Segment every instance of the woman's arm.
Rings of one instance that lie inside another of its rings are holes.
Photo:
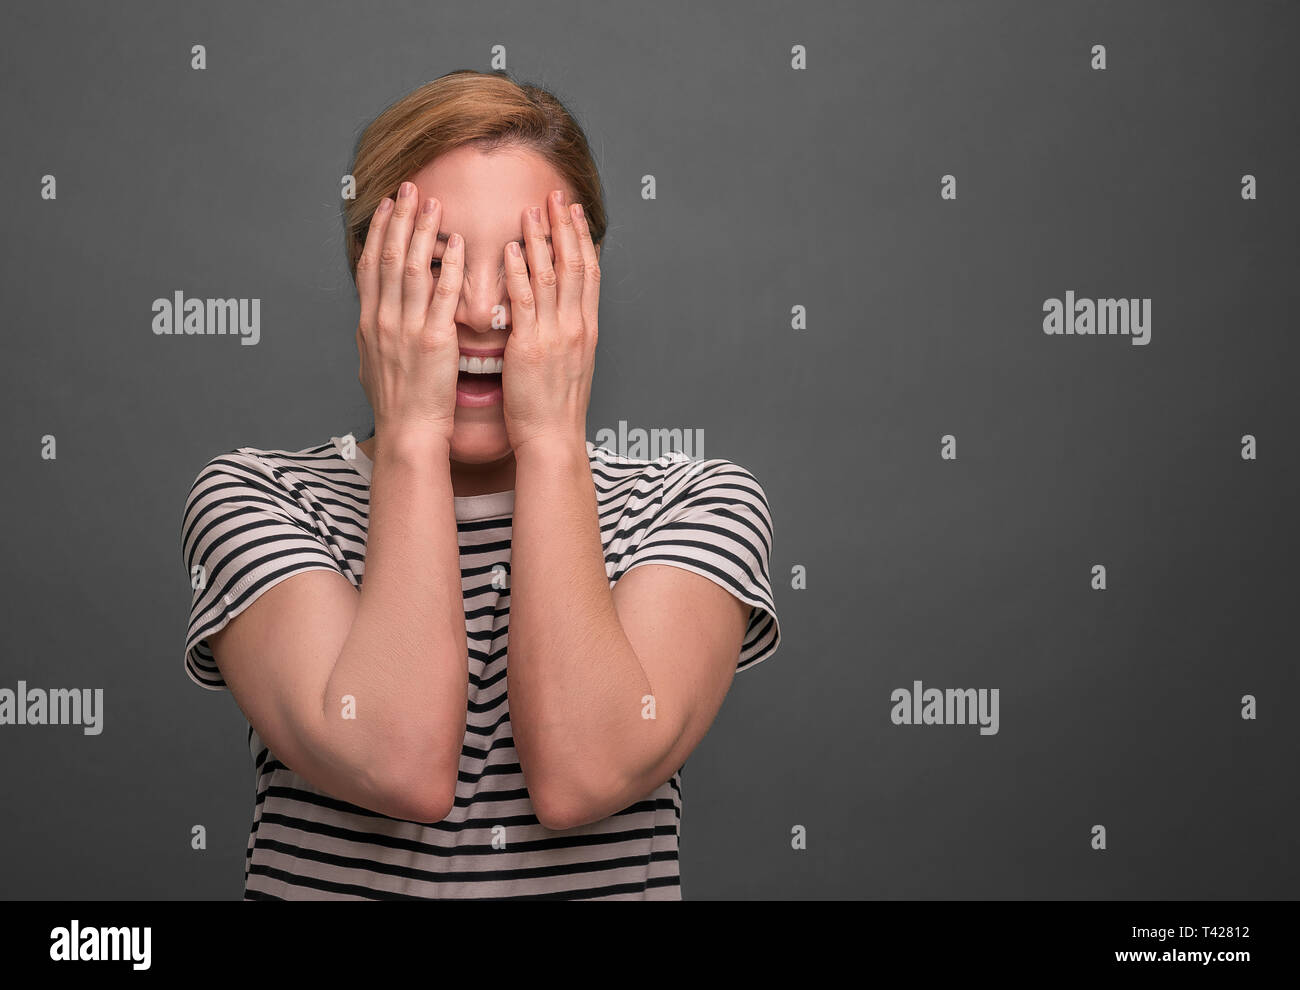
[[[508,244],[505,261],[513,324],[503,365],[506,425],[516,460],[516,497],[512,536],[511,618],[507,677],[515,745],[537,818],[550,828],[564,829],[604,818],[650,793],[680,767],[714,719],[735,671],[750,608],[708,579],[670,566],[643,566],[625,576],[612,593],[606,572],[595,491],[585,441],[585,425],[598,331],[599,255],[580,205],[565,205],[560,191],[547,198],[555,259],[552,264],[538,207],[525,211],[524,227],[529,266]]]
[[[396,818],[441,821],[452,809],[466,724],[468,661],[449,451],[454,425],[459,346],[454,317],[463,279],[464,239],[452,233],[435,288],[430,267],[442,210],[437,199],[420,200],[415,184],[403,181],[396,201],[385,198],[375,211],[356,272],[361,308],[357,331],[361,382],[374,412],[376,426],[364,579],[358,594],[341,575],[310,573],[287,579],[240,615],[212,645],[223,675],[253,725],[278,757],[321,789]]]
[[[447,443],[388,443],[376,438],[365,573],[355,618],[325,687],[323,711],[327,722],[343,723],[335,732],[345,734],[369,721],[383,740],[372,757],[389,760],[398,787],[410,787],[428,821],[442,821],[453,807],[461,751],[465,735],[468,668],[465,619]],[[345,721],[340,718],[344,696],[355,698],[357,719]],[[363,752],[367,735],[360,733],[357,748]]]
[[[266,593],[209,641],[221,673],[246,716],[277,758],[327,794],[392,817],[423,822],[442,821],[453,805],[460,753],[465,731],[467,679],[465,628],[448,456],[444,452],[380,446],[374,461],[365,576],[359,593],[342,575],[314,570],[289,578]]]
[[[517,752],[539,822],[553,829],[565,829],[605,818],[648,795],[673,774],[703,738],[719,710],[734,674],[751,608],[708,579],[673,566],[645,565],[628,572],[611,591],[606,571],[593,481],[584,440],[565,443],[533,441],[516,451],[516,503],[512,539],[511,618],[508,675],[511,717]]]

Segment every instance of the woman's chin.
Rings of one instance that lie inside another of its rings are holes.
[[[496,424],[463,423],[458,419],[452,438],[450,455],[452,460],[465,464],[491,464],[509,457],[513,453],[502,421]]]

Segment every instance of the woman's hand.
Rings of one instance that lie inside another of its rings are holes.
[[[454,315],[460,295],[463,272],[463,237],[451,234],[434,292],[431,260],[441,217],[441,204],[435,198],[420,202],[415,184],[404,181],[395,202],[387,197],[376,208],[357,267],[357,284],[361,303],[357,339],[360,362],[359,378],[374,412],[376,444],[444,442],[449,446],[454,425],[459,355],[459,344]]]
[[[507,436],[516,456],[527,445],[541,446],[549,442],[586,444],[586,421],[597,339],[597,316],[600,276],[598,256],[580,205],[567,205],[563,192],[553,192],[548,198],[552,242],[557,256],[553,267],[538,206],[523,211],[527,266],[514,241],[507,245],[505,263],[511,306],[512,329],[503,356],[503,402]]]

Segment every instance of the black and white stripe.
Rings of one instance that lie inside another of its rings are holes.
[[[557,833],[541,826],[533,813],[513,744],[505,689],[510,588],[493,588],[493,565],[509,570],[514,492],[455,499],[469,659],[467,723],[454,810],[443,822],[429,825],[390,818],[327,796],[276,759],[250,725],[248,739],[256,774],[254,817],[247,850],[245,899],[399,899],[466,898],[679,899],[678,845],[682,805],[680,771],[651,795],[602,821]],[[228,689],[205,641],[277,582],[312,568],[338,571],[359,588],[363,579],[371,465],[362,451],[346,460],[340,437],[300,451],[243,448],[215,457],[200,471],[189,493],[181,529],[186,573],[201,565],[205,579],[194,592],[185,649],[185,668],[192,681],[211,690]],[[768,568],[774,530],[763,489],[748,471],[723,459],[697,461],[667,456],[652,461],[621,458],[588,443],[610,585],[635,566],[654,563],[680,567],[711,579],[753,607],[736,668],[738,672],[774,654],[780,638]],[[493,848],[494,835],[504,837],[505,848]]]

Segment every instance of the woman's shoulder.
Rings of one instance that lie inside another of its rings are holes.
[[[327,441],[296,449],[277,447],[240,446],[212,455],[195,474],[184,499],[182,514],[182,538],[187,556],[193,552],[195,543],[220,537],[228,541],[247,533],[249,540],[265,534],[269,527],[289,525],[315,534],[324,523],[322,505],[336,505],[354,508],[363,500],[366,485],[344,458],[345,451],[339,446],[346,438],[332,437]]]
[[[765,514],[770,511],[763,485],[751,470],[734,460],[717,456],[705,457],[674,449],[656,456],[636,456],[636,452],[622,453],[589,441],[587,445],[593,476],[599,492],[603,494],[655,492],[662,508],[687,498],[693,501],[702,496],[732,497],[751,502]]]
[[[249,445],[232,448],[210,456],[195,475],[195,484],[217,475],[276,480],[285,471],[337,470],[338,462],[344,461],[343,445],[354,441],[348,437],[335,437],[300,449],[280,448],[267,448]]]
[[[661,453],[654,446],[624,445],[611,446],[587,441],[588,454],[594,468],[599,468],[612,475],[660,477],[744,475],[757,480],[751,471],[736,461],[720,456],[703,457],[702,448],[692,451],[689,445],[668,449]]]

